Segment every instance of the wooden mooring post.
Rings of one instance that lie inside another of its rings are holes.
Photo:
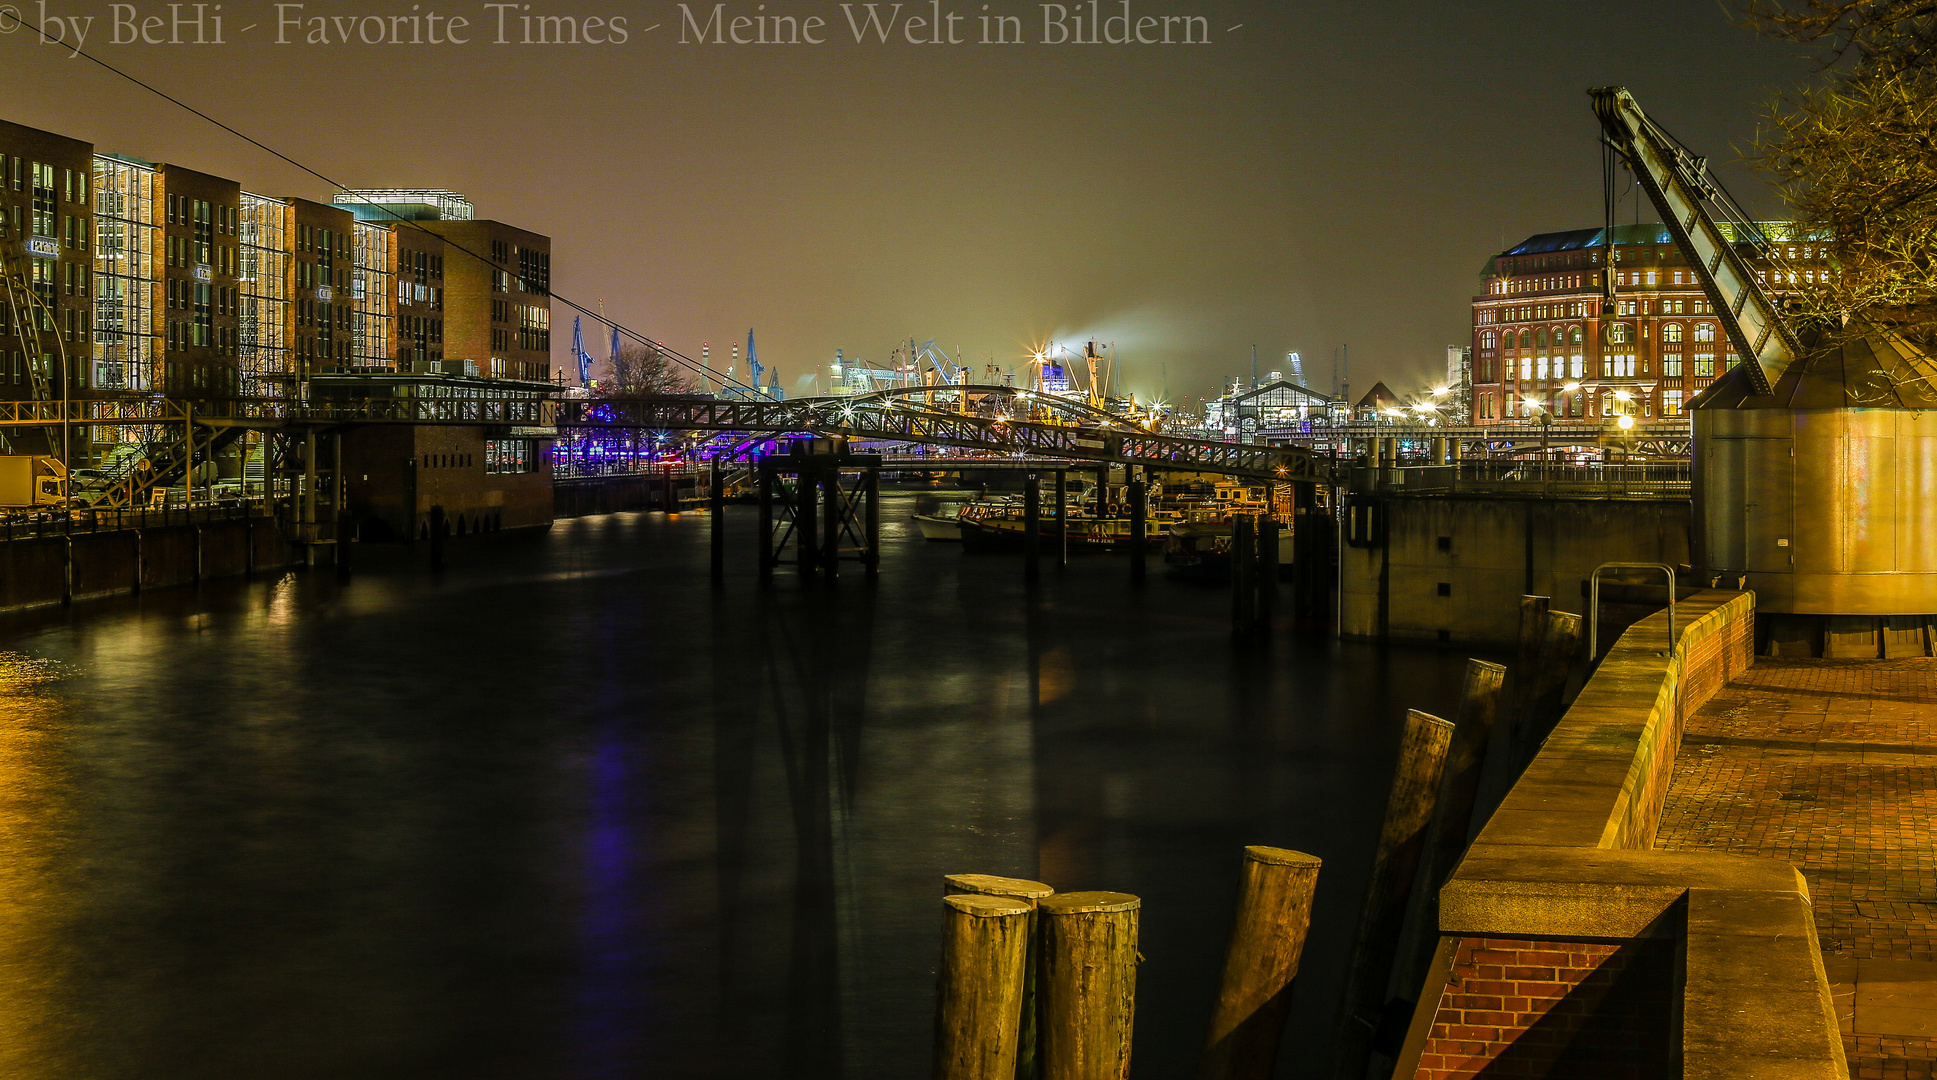
[[[1244,851],[1236,916],[1226,955],[1222,978],[1198,1072],[1199,1080],[1270,1080],[1308,930],[1321,860],[1307,854],[1274,847],[1248,846]]]
[[[1024,498],[1023,545],[1025,578],[1032,583],[1038,579],[1040,570],[1041,495],[1039,477],[1032,473],[1025,477],[1023,494]]]
[[[441,504],[432,506],[429,511],[428,529],[429,533],[431,566],[435,568],[443,566],[445,561],[446,527],[445,509]]]
[[[944,876],[945,892],[996,896],[1027,902],[1030,906],[1030,943],[1025,967],[1013,1080],[1036,1080],[1038,1073],[1038,972],[1041,956],[1040,920],[1035,910],[1040,901],[1054,894],[1054,889],[1043,882],[978,874],[952,874]]]
[[[1133,582],[1141,583],[1145,580],[1146,572],[1147,525],[1147,488],[1142,474],[1138,473],[1127,485],[1130,510],[1131,577]],[[1126,466],[1126,472],[1135,467]]]
[[[1227,554],[1232,595],[1232,630],[1236,636],[1247,636],[1255,632],[1257,619],[1257,565],[1254,530],[1256,519],[1247,513],[1232,517],[1232,533]]]
[[[1471,658],[1466,663],[1460,699],[1418,875],[1419,886],[1415,890],[1390,986],[1395,996],[1409,1000],[1418,990],[1438,945],[1438,891],[1462,859],[1474,824],[1482,774],[1495,726],[1506,670],[1502,665]],[[1390,1039],[1399,1033],[1389,1029],[1382,1033]]]
[[[1034,904],[1030,901],[990,895],[957,894],[944,896],[945,925],[938,983],[933,1069],[934,1080],[1014,1080],[1018,1042]]]
[[[1256,550],[1256,622],[1258,630],[1268,633],[1271,629],[1277,600],[1280,569],[1280,523],[1268,513],[1258,517],[1255,540]]]
[[[1068,516],[1069,512],[1068,489],[1068,473],[1066,469],[1056,469],[1055,475],[1056,522],[1055,531],[1055,557],[1059,569],[1068,566]]]
[[[1340,1004],[1333,1043],[1332,1077],[1336,1080],[1362,1080],[1385,1004],[1385,993],[1397,951],[1409,895],[1416,877],[1452,737],[1453,725],[1427,713],[1409,710],[1358,928],[1345,989]]]
[[[1043,949],[1039,988],[1040,1016],[1039,1076],[1044,1080],[1128,1080],[1134,1012],[1140,898],[1116,892],[1079,892],[1054,895],[1038,903]]]
[[[722,582],[724,578],[724,505],[723,472],[719,458],[715,457],[711,463],[709,482],[709,523],[710,575],[713,582]]]

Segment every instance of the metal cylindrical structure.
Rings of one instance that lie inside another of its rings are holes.
[[[1873,377],[1882,372],[1931,373],[1932,363],[1893,335],[1874,333],[1826,349],[1790,367],[1769,395],[1752,395],[1736,371],[1693,409],[1695,562],[1730,587],[1739,576],[1756,593],[1759,612],[1816,615],[1919,615],[1937,613],[1937,416],[1933,392],[1905,377],[1888,386]]]

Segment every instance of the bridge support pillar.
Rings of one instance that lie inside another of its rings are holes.
[[[798,571],[805,578],[821,572],[831,579],[838,575],[838,564],[844,557],[860,561],[871,575],[879,570],[879,455],[849,455],[844,440],[798,440],[789,455],[762,458],[758,465],[760,499],[761,575],[769,579],[773,568],[784,562],[791,546]],[[790,495],[781,480],[788,474],[796,480]],[[843,485],[843,472],[855,474],[851,485]],[[716,507],[723,495],[715,491]]]

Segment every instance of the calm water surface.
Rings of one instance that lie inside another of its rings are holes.
[[[1187,1076],[1201,1041],[1245,843],[1293,846],[1326,859],[1293,1031],[1308,1047],[1326,1037],[1405,707],[1451,714],[1462,656],[1294,638],[1234,648],[1224,591],[1153,577],[1138,591],[1122,559],[1086,557],[1027,592],[1017,560],[922,543],[904,498],[889,498],[881,579],[755,586],[748,510],[729,516],[731,580],[709,586],[705,517],[625,514],[560,522],[551,532],[453,541],[449,568],[433,575],[405,549],[362,548],[352,581],[321,571],[170,591],[0,621],[0,1075],[18,1080],[296,1078],[925,1077],[943,873],[978,872],[1039,878],[1061,889],[1114,889],[1144,897],[1135,1074]],[[1293,1053],[1285,1075],[1317,1075],[1318,1059]]]

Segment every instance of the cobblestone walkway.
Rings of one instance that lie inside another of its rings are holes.
[[[1937,1076],[1937,659],[1846,661],[1758,659],[1753,668],[1721,691],[1687,725],[1655,845],[1657,849],[1704,850],[1787,859],[1801,869],[1812,891],[1818,933],[1843,1020],[1852,1076],[1917,1080]]]

